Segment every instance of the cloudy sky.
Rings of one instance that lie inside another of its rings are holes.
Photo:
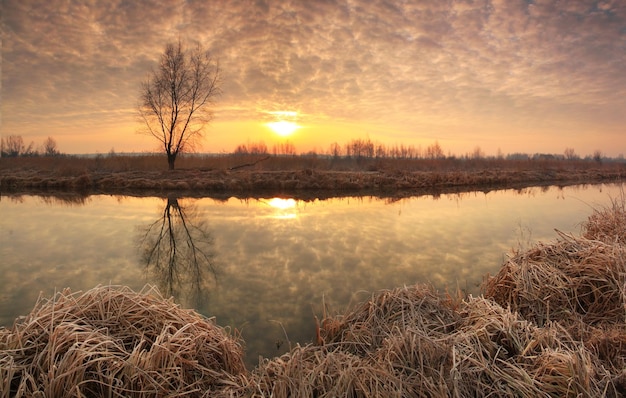
[[[487,154],[522,152],[562,153],[566,147],[583,156],[599,149],[610,157],[626,153],[626,2],[619,0],[371,0],[229,1],[211,0],[2,0],[2,136],[17,134],[38,144],[48,136],[55,137],[62,152],[72,153],[155,150],[156,142],[136,133],[141,127],[135,112],[142,81],[154,67],[167,42],[202,43],[221,64],[223,93],[215,105],[214,120],[207,128],[203,152],[231,152],[237,144],[263,141],[270,147],[280,139],[265,123],[281,120],[281,112],[289,112],[288,118],[302,126],[289,139],[299,152],[311,150],[326,151],[332,142],[345,143],[354,138],[366,138],[389,145],[402,144],[425,148],[437,140],[446,153],[464,154],[479,146]]]

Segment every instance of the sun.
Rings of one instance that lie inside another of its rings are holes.
[[[287,137],[293,134],[296,130],[300,128],[300,126],[294,122],[283,120],[279,121],[267,123],[267,126],[271,129],[277,134],[282,137]]]

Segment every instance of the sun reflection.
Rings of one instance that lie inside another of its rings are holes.
[[[283,210],[293,208],[295,208],[296,204],[295,200],[291,198],[286,199],[280,198],[273,198],[268,201],[269,205],[275,208]]]
[[[277,209],[272,217],[279,219],[295,219],[297,216],[295,209],[297,204],[296,200],[289,198],[273,198],[267,201],[267,202],[272,208]]]

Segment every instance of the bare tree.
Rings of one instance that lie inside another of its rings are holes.
[[[481,146],[476,146],[470,156],[471,159],[481,159],[485,157],[485,154],[480,147]]]
[[[579,158],[579,157],[575,152],[574,148],[566,148],[564,152],[565,158],[568,160],[575,160]]]
[[[295,146],[292,142],[288,141],[283,142],[279,143],[273,145],[272,151],[274,155],[286,155],[295,156],[296,154],[296,150]]]
[[[2,156],[12,157],[16,157],[21,155],[25,153],[26,148],[22,137],[18,135],[10,135],[2,139],[2,144],[1,142],[2,152]]]
[[[45,157],[46,156],[55,156],[59,154],[56,141],[52,137],[48,137],[45,141],[44,139],[43,148]]]
[[[593,160],[599,163],[603,162],[602,161],[603,155],[601,151],[599,150],[595,150],[593,154]]]
[[[426,157],[430,159],[441,159],[445,157],[444,153],[438,141],[435,141],[435,143],[427,147],[426,152]]]
[[[146,126],[145,133],[157,139],[167,156],[169,169],[173,171],[178,154],[192,150],[202,137],[203,128],[212,118],[211,106],[220,92],[220,67],[200,45],[187,51],[180,41],[176,44],[167,44],[157,69],[153,71],[149,79],[142,84],[140,102],[138,111]]]

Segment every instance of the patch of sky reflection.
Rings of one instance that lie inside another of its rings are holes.
[[[314,316],[322,317],[324,303],[334,312],[340,312],[369,296],[373,291],[418,283],[430,283],[439,289],[461,289],[474,295],[480,294],[479,285],[486,274],[497,272],[505,257],[513,249],[539,240],[548,241],[557,238],[554,229],[576,233],[593,208],[609,203],[611,197],[619,197],[621,185],[595,185],[586,187],[538,188],[452,195],[414,197],[395,201],[372,198],[342,198],[304,202],[286,198],[212,200],[179,198],[177,204],[183,211],[186,225],[195,226],[211,238],[215,277],[200,286],[202,300],[181,293],[177,299],[185,306],[194,307],[204,315],[216,317],[218,324],[240,329],[246,342],[249,364],[254,364],[258,355],[274,357],[288,349],[287,340],[304,344],[310,341],[314,333]],[[163,217],[168,200],[161,198],[125,198],[106,196],[91,196],[83,203],[69,205],[25,195],[17,199],[3,197],[0,201],[0,266],[2,288],[0,296],[0,325],[11,325],[15,317],[29,313],[40,292],[47,297],[60,289],[85,290],[100,284],[120,284],[139,290],[147,283],[158,284],[162,282],[143,261],[138,243],[146,228]]]

